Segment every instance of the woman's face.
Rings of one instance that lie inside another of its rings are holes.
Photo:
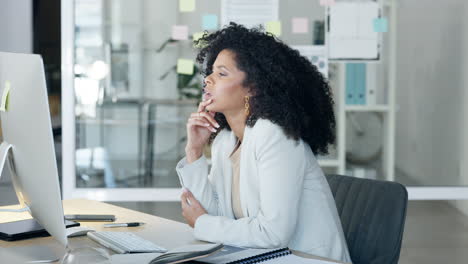
[[[237,68],[237,64],[235,58],[235,53],[226,49],[219,53],[213,65],[212,73],[205,78],[205,92],[203,100],[207,100],[212,99],[212,103],[206,106],[206,110],[213,112],[220,112],[224,114],[234,114],[244,110],[244,98],[246,95],[250,95],[248,89],[242,85],[247,74]]]

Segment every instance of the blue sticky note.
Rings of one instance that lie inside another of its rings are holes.
[[[374,31],[377,32],[388,32],[388,22],[386,18],[377,18],[373,20]]]
[[[202,26],[203,30],[217,30],[218,28],[218,19],[217,15],[211,14],[207,15],[204,15],[202,19]]]

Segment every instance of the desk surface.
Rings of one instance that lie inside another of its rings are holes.
[[[71,200],[66,200],[63,202],[65,214],[112,214],[116,216],[116,222],[143,222],[147,224],[139,227],[103,228],[103,222],[81,222],[81,225],[91,227],[99,231],[105,230],[120,231],[130,231],[165,248],[170,249],[190,244],[200,244],[205,242],[196,240],[193,235],[193,229],[186,224],[147,214],[97,201],[81,199],[75,199]],[[59,255],[64,255],[64,250],[60,244],[50,237],[44,237],[12,242],[8,242],[0,240],[0,248],[19,247],[37,245],[47,246]],[[0,212],[0,223],[27,219],[31,218],[28,212],[20,213]],[[76,247],[85,246],[101,247],[100,245],[89,239],[85,236],[79,237],[69,238],[69,243],[71,248]],[[309,258],[319,258],[298,252],[294,253],[298,255]],[[0,208],[19,208],[16,204],[15,206],[6,206]]]

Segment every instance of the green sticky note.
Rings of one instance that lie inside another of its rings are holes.
[[[279,21],[270,21],[266,23],[266,31],[271,33],[276,36],[280,36],[281,34],[281,22]]]
[[[179,0],[179,8],[180,12],[191,12],[195,11],[195,0]]]
[[[185,59],[178,59],[177,66],[177,73],[181,74],[192,75],[194,71],[194,64],[193,60]]]
[[[0,108],[0,111],[4,111],[2,112],[8,111],[9,101],[10,85],[10,81],[6,81],[5,83],[5,87],[2,96]]]

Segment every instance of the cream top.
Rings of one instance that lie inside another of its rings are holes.
[[[239,182],[240,168],[240,159],[241,145],[238,143],[237,147],[231,155],[230,158],[232,166],[233,172],[231,196],[233,212],[236,219],[239,219],[244,217],[240,200],[240,186]]]

